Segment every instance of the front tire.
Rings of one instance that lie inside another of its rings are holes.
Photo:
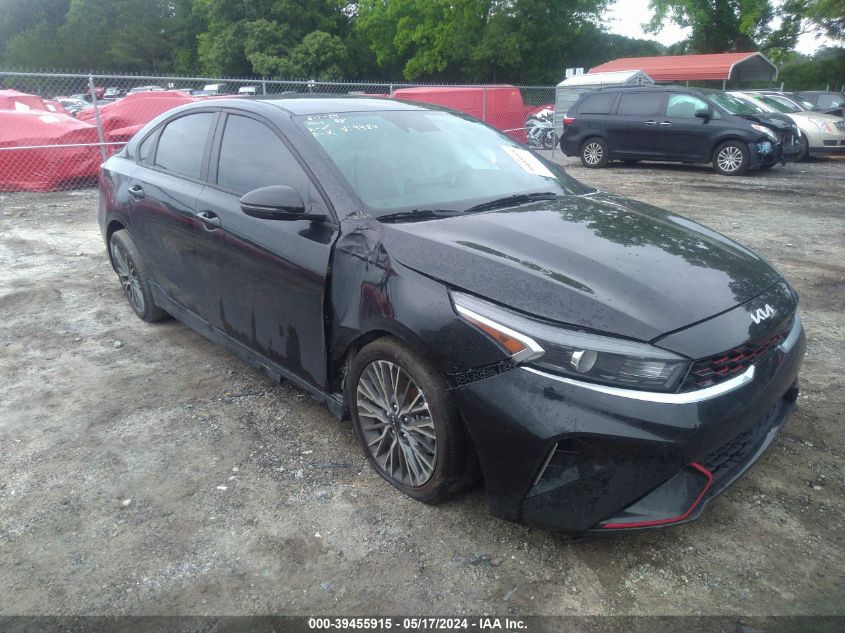
[[[145,261],[138,250],[127,230],[123,229],[112,233],[109,242],[109,249],[112,265],[120,280],[124,295],[137,316],[147,322],[154,322],[159,321],[167,317],[167,313],[155,304],[150,286],[151,274]]]
[[[580,158],[583,165],[588,168],[601,168],[607,165],[609,159],[609,155],[607,145],[603,139],[596,137],[592,137],[586,141],[582,146],[580,154]]]
[[[453,402],[444,379],[404,344],[392,337],[384,337],[369,344],[359,351],[350,365],[346,383],[346,397],[355,430],[368,461],[378,474],[393,486],[415,499],[430,504],[438,504],[468,489],[477,480],[477,468],[475,455],[459,414]]]
[[[717,173],[728,176],[739,176],[744,174],[748,169],[750,161],[749,149],[745,144],[738,141],[727,141],[719,146],[714,153],[713,160],[713,166]]]
[[[810,150],[808,137],[804,134],[800,134],[801,151],[795,159],[795,162],[803,161],[808,159],[810,154]]]

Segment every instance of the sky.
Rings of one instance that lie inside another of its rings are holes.
[[[610,32],[630,37],[655,39],[665,45],[669,45],[684,39],[688,36],[688,29],[683,29],[673,24],[668,24],[657,34],[647,34],[643,32],[641,25],[650,19],[651,14],[648,8],[649,0],[618,0],[611,4],[604,16]],[[822,45],[831,43],[825,38],[817,39],[813,33],[801,35],[796,48],[800,53],[812,54]]]

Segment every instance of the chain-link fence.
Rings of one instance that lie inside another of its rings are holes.
[[[42,192],[95,184],[99,165],[122,146],[148,122],[160,114],[181,104],[226,96],[255,97],[301,93],[378,96],[443,105],[470,114],[532,147],[551,148],[556,144],[551,121],[555,86],[401,84],[386,82],[337,82],[159,76],[13,72],[0,71],[0,191],[28,190]]]

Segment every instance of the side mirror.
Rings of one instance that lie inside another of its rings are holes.
[[[694,116],[705,121],[710,120],[711,114],[709,110],[701,109],[695,112]]]
[[[276,220],[315,220],[324,219],[324,215],[306,213],[305,205],[301,195],[293,187],[278,185],[274,185],[253,190],[245,194],[240,200],[241,209],[247,215],[261,219]]]

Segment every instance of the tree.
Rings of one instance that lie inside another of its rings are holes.
[[[668,20],[682,27],[690,28],[692,32],[687,44],[688,52],[703,53],[714,53],[730,51],[751,51],[793,47],[800,32],[800,20],[775,8],[771,0],[650,0],[650,8],[655,12],[647,30],[657,33]],[[774,29],[775,17],[780,18],[780,24]]]
[[[256,0],[249,2],[234,0],[195,0],[194,7],[204,26],[198,40],[198,56],[204,72],[216,75],[242,76],[255,74],[280,76],[292,71],[335,75],[341,68],[346,49],[341,37],[350,30],[348,14],[344,12],[345,5],[338,0]],[[320,44],[328,47],[324,52],[314,48]]]
[[[566,2],[549,2],[544,0],[360,0],[356,28],[370,44],[380,67],[401,68],[404,78],[411,80],[515,81],[520,82],[558,81],[570,57],[583,54],[585,43],[592,49],[602,37],[598,25],[607,0],[573,0]]]
[[[823,33],[834,40],[845,41],[845,0],[787,0],[784,4],[783,10],[785,14],[791,15],[793,19],[804,20],[809,29]]]

